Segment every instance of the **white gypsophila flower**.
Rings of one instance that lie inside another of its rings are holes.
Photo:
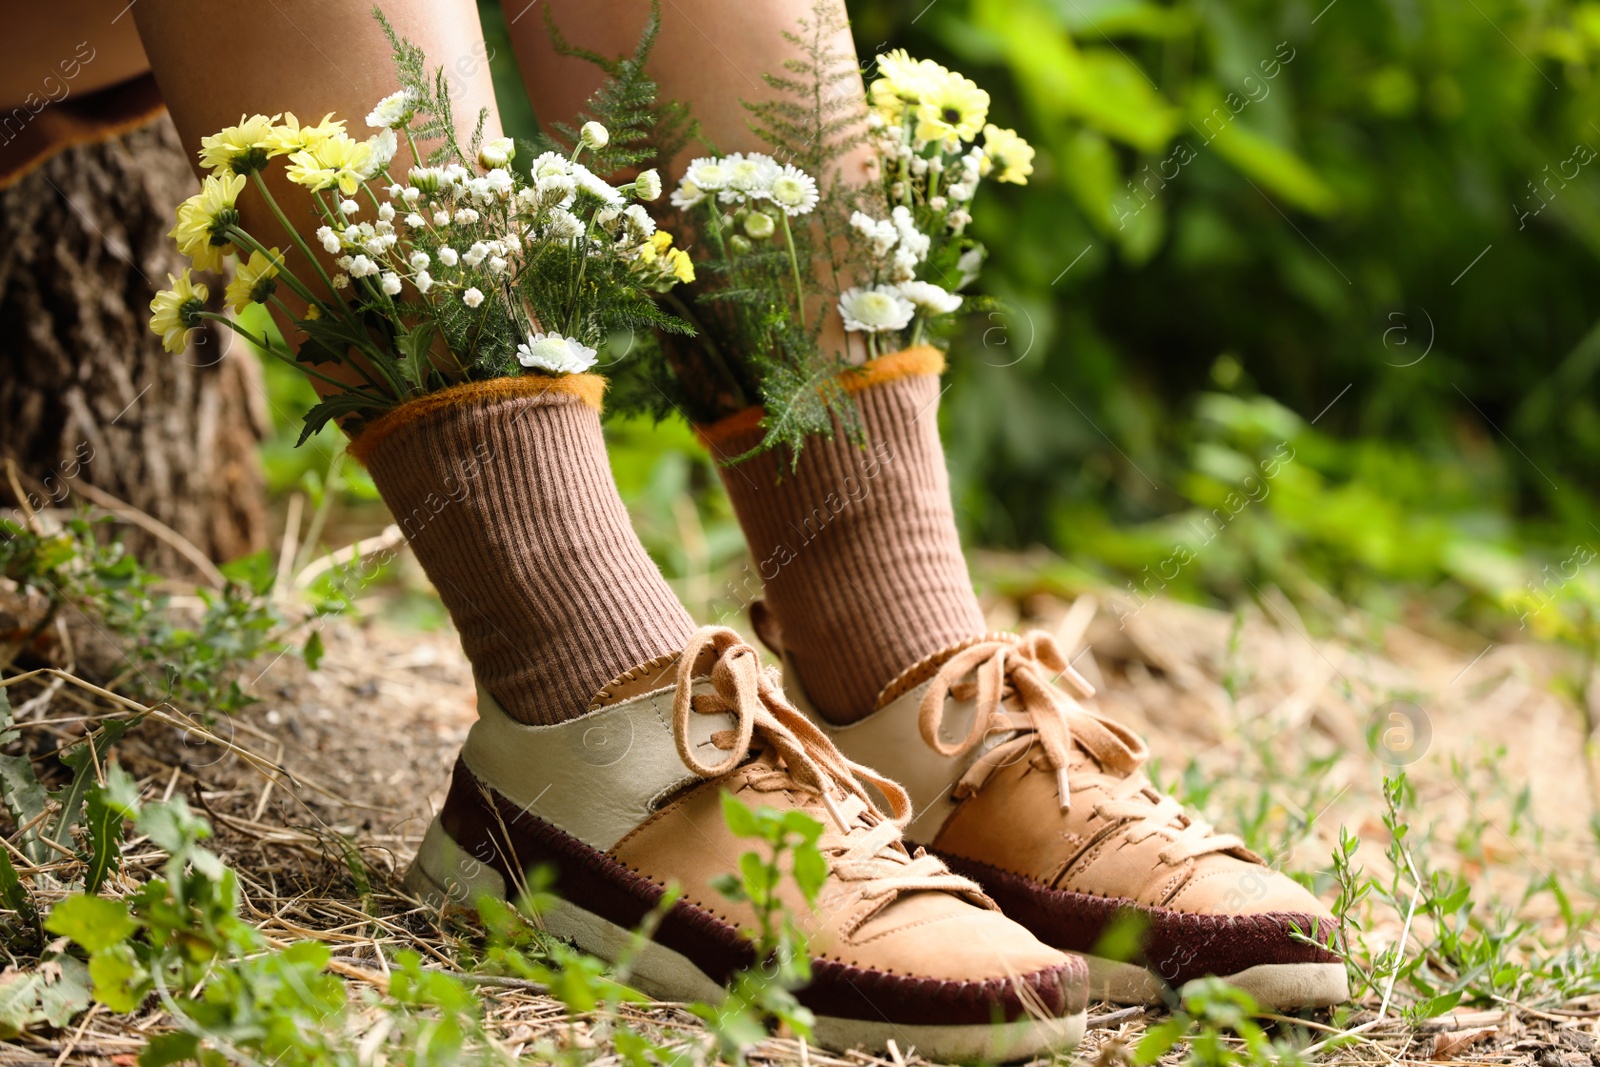
[[[773,178],[767,195],[791,217],[807,214],[818,204],[819,194],[815,180],[799,168],[786,164],[779,175]]]
[[[463,302],[470,308],[477,308],[483,303],[484,295],[477,287],[469,287],[462,295]]]
[[[451,220],[451,215],[447,210],[439,209],[434,212],[433,217],[434,224],[441,227],[449,224]]]
[[[392,198],[400,196],[403,191],[403,187],[397,183],[391,183],[385,190],[386,194]]]
[[[928,161],[925,157],[916,156],[910,162],[910,168],[912,175],[920,177],[926,175],[928,171]]]
[[[948,206],[948,200],[943,196],[934,196],[929,199],[928,203],[928,207],[935,212],[943,212]]]
[[[914,278],[918,261],[915,255],[909,249],[901,248],[895,251],[890,262],[890,273],[892,280],[897,283],[908,281]]]
[[[551,211],[545,221],[544,230],[544,239],[561,241],[579,238],[584,232],[583,223],[571,212],[563,208],[556,208]]]
[[[480,217],[479,213],[474,209],[468,207],[459,209],[455,212],[454,221],[459,224],[468,225],[478,222]]]
[[[971,184],[976,185],[980,179],[982,172],[982,167],[985,156],[984,149],[974,146],[961,160],[963,175],[962,180]]]
[[[385,169],[395,156],[398,146],[397,138],[393,130],[386,129],[366,140],[370,151],[369,161],[361,171],[363,178],[370,178]]]
[[[348,255],[339,256],[335,261],[336,265],[342,270],[348,271],[351,267],[353,263],[352,257]]]
[[[338,253],[341,248],[341,242],[339,236],[328,226],[324,225],[316,230],[316,236],[325,251],[331,254]]]
[[[419,214],[413,212],[404,217],[404,221],[407,226],[414,228],[424,228],[427,224],[425,219]]]
[[[958,209],[950,214],[947,220],[950,231],[954,234],[960,234],[972,220],[971,213],[963,209]]]
[[[415,275],[413,281],[416,287],[420,293],[427,293],[433,284],[433,279],[427,270],[419,270]]]
[[[517,347],[517,357],[521,366],[540,369],[554,373],[580,373],[592,367],[596,361],[596,351],[576,340],[554,333],[536,333]]]
[[[762,211],[751,211],[746,217],[744,223],[744,229],[750,238],[764,240],[772,237],[776,230],[776,224],[770,215]]]
[[[633,191],[635,196],[644,201],[654,201],[662,194],[662,182],[658,171],[654,169],[647,169],[637,176],[633,185]]]
[[[341,213],[345,215],[352,215],[358,212],[360,208],[359,203],[352,199],[345,199],[340,201],[338,206]]]
[[[349,283],[349,278],[347,274],[339,273],[330,280],[334,289],[344,289],[348,287]]]
[[[420,200],[422,193],[416,188],[407,187],[401,191],[400,197],[407,205],[414,205]]]
[[[364,254],[359,254],[350,262],[349,271],[352,277],[360,278],[379,273],[380,267]]]
[[[470,267],[476,268],[488,255],[489,251],[486,245],[480,241],[473,244],[461,258],[463,263]]]
[[[904,205],[897,205],[891,213],[891,220],[897,233],[899,249],[912,254],[915,258],[914,262],[920,262],[927,256],[931,243],[930,237],[917,229],[913,215]]]
[[[386,250],[387,246],[382,237],[376,236],[366,241],[363,246],[367,253],[375,257],[381,257]]]
[[[880,285],[871,287],[853,287],[841,293],[838,308],[847,331],[872,333],[902,329],[909,324],[915,310],[911,302],[894,287]]]
[[[871,244],[873,255],[880,258],[888,254],[898,240],[898,233],[893,223],[887,220],[878,220],[858,210],[851,215],[850,224],[859,234]]]
[[[390,130],[408,123],[415,111],[415,103],[409,90],[400,90],[381,99],[367,116],[366,121],[369,128]]]
[[[975,192],[973,185],[967,182],[963,181],[950,184],[947,188],[949,198],[959,203],[963,203],[971,200]]]
[[[555,152],[545,152],[535,159],[530,168],[530,176],[536,180],[555,175],[567,175],[570,171],[570,165],[566,158]]]
[[[726,185],[729,176],[726,168],[721,160],[711,157],[700,157],[691,161],[685,173],[683,181],[692,184],[703,193],[719,191]]]
[[[542,207],[569,207],[575,197],[576,185],[572,178],[564,173],[546,175],[536,180],[536,186],[538,202]]]
[[[408,173],[408,181],[413,189],[430,194],[438,191],[442,183],[443,173],[439,167],[425,167],[413,166]]]
[[[394,234],[394,227],[391,221],[385,220],[379,220],[374,226],[374,230],[376,234],[386,236]]]
[[[898,288],[901,294],[913,304],[923,315],[936,315],[952,313],[958,310],[962,302],[962,296],[947,291],[938,285],[929,282],[913,280],[901,283]]]
[[[458,261],[458,252],[453,248],[449,246],[441,246],[436,253],[439,262],[449,267],[453,267],[457,265]]]
[[[507,255],[521,246],[522,240],[520,233],[514,232],[509,232],[502,236],[501,241],[502,248]]]
[[[478,157],[479,163],[486,168],[503,168],[507,166],[516,153],[513,139],[509,137],[499,137],[491,139],[480,146]]]
[[[387,222],[391,221],[395,218],[396,210],[392,204],[386,203],[379,206],[377,213],[380,221]]]
[[[402,286],[399,276],[393,272],[384,272],[380,279],[380,287],[382,292],[391,296],[400,294]]]
[[[657,227],[655,222],[641,205],[635,204],[626,208],[623,213],[627,220],[631,231],[641,238],[646,238],[655,233]]]
[[[619,208],[624,205],[625,199],[620,192],[581,164],[573,163],[571,167],[571,177],[579,189],[596,197],[606,204]]]
[[[408,262],[413,271],[423,271],[430,265],[431,261],[428,253],[419,249],[413,252],[409,257]]]
[[[489,257],[487,265],[491,273],[498,274],[503,273],[507,266],[507,260],[499,255]]]
[[[466,182],[465,188],[468,194],[477,202],[486,203],[492,198],[492,194],[487,179],[483,177],[474,177]]]
[[[606,146],[609,141],[609,134],[605,126],[598,122],[593,120],[583,123],[580,132],[580,139],[583,145],[591,149],[598,149]]]
[[[942,173],[944,169],[943,157],[936,155],[926,160],[928,173],[931,175],[938,175]]]
[[[672,206],[681,210],[693,207],[705,200],[707,194],[693,183],[685,179],[678,186],[671,195],[670,202]]]
[[[510,195],[514,187],[514,183],[511,174],[503,168],[495,168],[487,173],[484,178],[490,192],[498,198],[504,199]]]

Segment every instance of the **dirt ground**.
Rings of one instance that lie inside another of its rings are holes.
[[[1316,632],[1281,595],[1267,589],[1260,603],[1229,613],[1160,601],[1147,604],[1035,594],[990,604],[991,623],[1056,631],[1083,673],[1101,690],[1102,708],[1142,730],[1153,748],[1158,781],[1183,784],[1224,829],[1243,817],[1256,821],[1272,862],[1294,872],[1325,872],[1341,825],[1364,838],[1359,860],[1380,872],[1388,834],[1380,819],[1383,776],[1405,765],[1429,832],[1416,838],[1438,868],[1469,874],[1478,894],[1504,900],[1529,921],[1554,924],[1560,919],[1554,895],[1525,892],[1541,875],[1555,871],[1579,912],[1596,907],[1595,771],[1587,742],[1596,691],[1573,656],[1554,647],[1419,632],[1350,615]],[[218,850],[240,873],[247,915],[273,937],[323,939],[352,977],[383,975],[383,949],[417,947],[441,966],[454,966],[456,937],[401,894],[398,881],[443,793],[451,766],[475,714],[470,672],[451,632],[400,628],[373,616],[325,623],[326,657],[314,673],[294,654],[254,666],[246,679],[262,702],[215,727],[223,745],[167,725],[146,723],[118,746],[125,766],[161,790],[182,792],[216,824]],[[1549,1004],[1532,990],[1413,1027],[1399,1019],[1403,990],[1380,1019],[1375,994],[1341,1025],[1359,1032],[1346,1048],[1315,1050],[1325,1063],[1482,1062],[1557,1067],[1600,1062],[1600,996]],[[0,1064],[131,1061],[156,1014],[126,1025],[94,1013],[72,1034],[0,1045]],[[498,1035],[514,1052],[553,1030],[562,1015],[557,1002],[527,989],[486,987]],[[1159,1014],[1096,1004],[1078,1061],[1098,1067],[1124,1061],[1130,1045]],[[898,1058],[833,1057],[775,1038],[755,1053],[757,1062],[913,1063],[915,1049],[898,1049]],[[1370,907],[1363,936],[1374,955],[1399,940],[1404,916]],[[695,1023],[682,1009],[664,1005],[639,1014],[653,1030],[694,1032]],[[1336,1031],[1323,1014],[1296,1030],[1306,1042],[1323,1042]],[[1414,930],[1407,949],[1425,944],[1426,931]]]

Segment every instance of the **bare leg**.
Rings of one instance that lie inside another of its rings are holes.
[[[365,117],[377,101],[398,88],[387,39],[365,5],[304,0],[236,0],[223,9],[206,0],[144,0],[132,8],[152,68],[184,144],[197,152],[201,137],[238,122],[242,114],[293,112],[304,122],[315,122],[331,111],[344,120],[353,137],[366,136]],[[397,33],[422,47],[432,64],[448,69],[459,136],[469,136],[481,108],[490,110],[484,136],[499,136],[500,128],[476,8],[471,0],[387,0],[382,7]],[[238,200],[244,227],[269,247],[292,248],[292,241],[258,196],[248,189]],[[310,194],[286,180],[284,166],[274,164],[264,173],[268,186],[292,223],[312,228]],[[403,142],[391,168],[402,175],[412,162]],[[293,326],[275,312],[280,330],[294,344]],[[300,303],[284,292],[285,302],[297,309]],[[334,388],[316,383],[324,393]]]
[[[650,72],[660,85],[663,98],[688,102],[706,137],[721,152],[767,150],[748,125],[749,113],[740,101],[763,101],[776,96],[761,75],[782,72],[782,62],[797,53],[782,35],[813,14],[809,0],[664,0],[662,29],[651,59]],[[576,115],[600,81],[598,72],[588,62],[555,54],[541,11],[521,0],[510,0],[506,8],[511,38],[528,90],[542,122]],[[650,8],[647,0],[547,0],[558,25],[569,42],[606,55],[626,54],[634,49]],[[870,151],[862,146],[841,160],[841,176],[859,183],[875,176]],[[848,341],[837,315],[830,315],[821,341],[825,350],[841,350]],[[668,185],[677,178],[688,159],[700,153],[700,146],[690,146],[671,164]],[[849,55],[855,50],[847,29],[838,33],[833,44]]]

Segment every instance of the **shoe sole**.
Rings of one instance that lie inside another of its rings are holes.
[[[1086,1024],[1086,1011],[1057,1019],[1026,1018],[1002,1024],[927,1025],[816,1016],[813,1033],[819,1045],[838,1052],[856,1047],[873,1053],[885,1052],[891,1039],[904,1057],[914,1048],[925,1057],[941,1061],[1013,1061],[1072,1051],[1082,1038]],[[565,900],[556,899],[537,916],[544,930],[609,963],[633,950],[628,983],[648,995],[666,1002],[719,1002],[727,991],[684,955],[650,940],[636,946],[633,932]],[[486,894],[501,900],[508,898],[503,876],[461,849],[436,819],[430,825],[416,857],[402,881],[408,891],[431,908],[472,912],[474,902]]]
[[[1285,963],[1281,964],[1258,964],[1231,974],[1217,976],[1229,985],[1249,993],[1261,1006],[1281,1010],[1292,1010],[1327,1007],[1349,1002],[1348,974],[1342,963]],[[1091,1000],[1105,1000],[1123,1004],[1153,1005],[1172,1002],[1174,992],[1155,972],[1134,964],[1083,954],[1089,968]]]

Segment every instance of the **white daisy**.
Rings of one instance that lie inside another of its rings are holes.
[[[517,357],[520,364],[525,367],[536,368],[553,373],[581,373],[594,365],[596,361],[596,350],[576,340],[554,333],[535,333],[528,341],[518,344]]]
[[[806,214],[813,210],[819,199],[817,185],[814,179],[803,171],[791,165],[784,165],[782,172],[771,181],[768,194],[773,202],[777,204],[791,217]]]
[[[565,175],[570,173],[570,165],[564,157],[554,152],[545,152],[535,159],[530,168],[530,174],[535,180],[554,175]]]
[[[937,315],[955,312],[962,304],[962,297],[947,291],[938,285],[924,281],[910,281],[901,283],[898,287],[900,294],[911,302],[924,315]]]
[[[629,229],[639,238],[647,238],[656,231],[656,224],[645,209],[641,205],[635,204],[625,209],[623,213],[629,223]]]
[[[370,178],[386,168],[396,154],[398,143],[396,135],[392,129],[386,129],[366,140],[370,152],[370,156],[367,166],[361,171],[363,178]]]
[[[562,241],[576,239],[584,234],[584,224],[571,212],[561,207],[551,211],[545,222],[544,239]]]
[[[566,208],[570,206],[575,195],[576,185],[572,178],[564,173],[547,175],[537,179],[536,186],[538,203],[542,206]]]
[[[415,103],[409,91],[400,90],[385,97],[378,102],[366,118],[367,126],[376,129],[393,129],[407,124],[415,113]]]
[[[691,161],[685,173],[684,182],[691,183],[703,192],[712,192],[720,190],[725,186],[729,178],[728,171],[722,160],[710,157],[701,157]]]
[[[915,310],[911,302],[893,286],[875,286],[870,288],[852,287],[841,294],[838,307],[847,331],[872,333],[902,329],[909,324]]]
[[[706,192],[685,177],[671,196],[670,201],[672,206],[681,210],[693,207],[705,200]]]
[[[596,197],[605,203],[620,208],[626,200],[618,190],[594,174],[585,166],[576,163],[571,165],[571,177],[579,189]]]

